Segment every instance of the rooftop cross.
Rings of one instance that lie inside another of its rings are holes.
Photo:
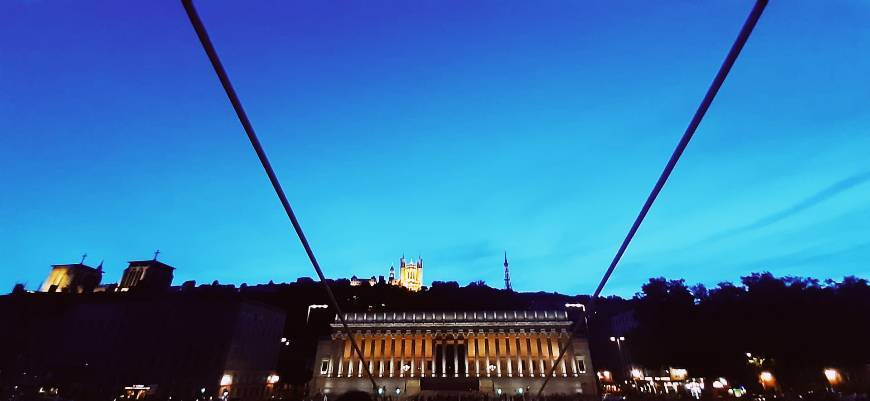
[[[88,255],[86,254],[88,253],[84,253],[81,257],[80,265],[81,263],[82,265],[84,261]]]
[[[156,261],[160,253],[160,251],[158,248],[154,253],[154,255],[153,260]]]

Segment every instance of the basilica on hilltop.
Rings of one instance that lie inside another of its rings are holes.
[[[416,262],[413,258],[409,260],[403,255],[399,262],[399,267],[398,278],[396,274],[395,266],[390,266],[388,280],[385,282],[390,285],[399,286],[415,292],[422,290],[423,276],[423,261],[421,256]],[[350,278],[350,286],[358,286],[366,284],[372,286],[376,285],[379,281],[376,277],[372,276],[369,280],[361,280],[355,275]],[[383,276],[380,276],[381,280],[383,280]]]

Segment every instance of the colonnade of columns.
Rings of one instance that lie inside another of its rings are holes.
[[[363,377],[366,365],[375,377],[544,377],[558,357],[560,343],[570,334],[563,330],[496,330],[442,331],[417,330],[413,331],[370,331],[353,333],[354,337],[364,356],[361,360],[354,351],[346,334],[336,334],[333,338],[333,348],[325,375],[331,377]],[[581,357],[575,357],[570,349],[554,371],[554,376],[576,376],[580,373],[585,373],[585,363]]]

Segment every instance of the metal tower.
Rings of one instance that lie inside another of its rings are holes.
[[[505,252],[504,261],[504,275],[505,289],[509,291],[512,291],[511,283],[510,279],[509,270],[509,265],[506,254],[506,250]]]

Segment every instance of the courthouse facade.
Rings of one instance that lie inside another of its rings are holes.
[[[311,390],[330,395],[337,395],[351,390],[374,391],[363,369],[367,366],[381,390],[394,397],[400,397],[461,391],[481,392],[508,397],[521,396],[527,392],[537,392],[558,355],[560,344],[572,336],[567,311],[478,311],[474,312],[401,312],[347,313],[345,318],[365,358],[360,359],[352,349],[348,334],[337,319],[332,325],[333,332],[330,338],[320,341],[316,356]],[[559,363],[544,394],[575,394],[596,395],[596,386],[586,338],[572,338],[567,353]]]

